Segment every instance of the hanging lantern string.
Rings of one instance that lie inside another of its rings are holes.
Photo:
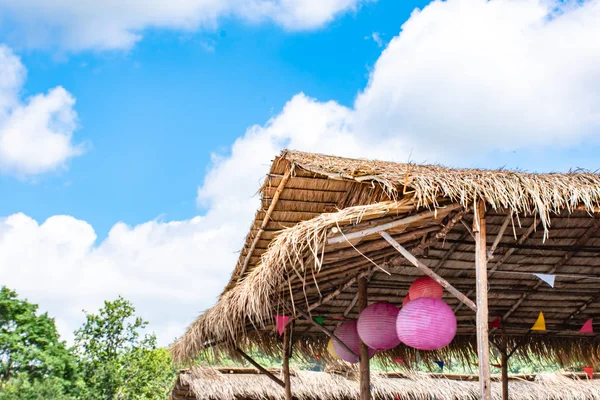
[[[562,277],[576,279],[586,279],[599,280],[600,282],[600,277],[594,276],[577,275],[561,274],[549,274],[545,272],[529,272],[507,271],[499,271],[497,270],[492,273],[497,274],[506,274],[523,275],[536,276],[536,274],[545,275],[552,275],[558,277]]]

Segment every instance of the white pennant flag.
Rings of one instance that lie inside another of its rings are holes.
[[[555,275],[551,274],[537,274],[537,273],[533,275],[537,276],[540,279],[545,282],[551,287],[553,288],[554,286],[555,279]]]

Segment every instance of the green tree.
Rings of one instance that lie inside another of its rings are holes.
[[[37,398],[52,399],[62,399],[70,393],[76,392],[77,372],[76,360],[64,343],[59,339],[54,320],[46,314],[38,314],[38,306],[18,298],[17,293],[3,286],[0,290],[0,399],[10,399],[10,391],[23,390],[20,399],[33,399]],[[35,397],[36,390],[41,390],[45,383],[51,382],[53,394],[47,393],[42,397]]]
[[[84,398],[98,400],[144,399],[153,400],[165,399],[174,379],[175,373],[169,356],[166,350],[157,348],[155,335],[141,335],[148,323],[135,315],[135,307],[128,301],[120,297],[113,302],[107,301],[97,314],[86,314],[86,321],[82,327],[75,332],[76,343],[86,389]]]

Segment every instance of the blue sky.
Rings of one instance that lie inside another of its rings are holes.
[[[200,312],[211,305],[228,278],[259,200],[254,196],[272,158],[284,147],[350,156],[433,162],[464,167],[502,167],[541,171],[598,168],[600,113],[600,47],[600,2],[546,2],[531,0],[455,0],[427,2],[332,0],[292,2],[259,0],[218,2],[195,0],[174,6],[171,2],[117,1],[80,7],[68,0],[0,1],[0,71],[0,183],[0,280],[51,312],[67,340],[82,318],[81,308],[96,309],[103,300],[121,294],[133,301],[166,345]]]
[[[116,221],[136,224],[161,216],[166,219],[182,219],[197,214],[195,191],[209,165],[211,152],[226,152],[231,143],[251,125],[264,123],[279,112],[285,103],[298,91],[319,99],[333,99],[350,107],[359,89],[365,87],[369,72],[382,50],[371,38],[372,32],[380,32],[383,41],[391,39],[415,7],[425,4],[384,1],[363,6],[357,13],[348,13],[316,31],[288,32],[273,24],[255,25],[228,19],[213,32],[184,33],[155,30],[144,32],[144,38],[130,50],[60,54],[55,51],[31,50],[16,51],[29,72],[23,94],[39,93],[59,85],[65,87],[77,100],[78,127],[74,140],[89,145],[84,156],[71,160],[68,169],[44,177],[32,183],[6,176],[2,178],[0,190],[12,194],[0,207],[1,215],[23,212],[41,221],[55,214],[67,214],[89,221],[102,239]]]

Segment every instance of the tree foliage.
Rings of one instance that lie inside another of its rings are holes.
[[[166,350],[157,348],[155,335],[141,334],[148,322],[135,315],[135,309],[131,303],[120,297],[113,302],[107,301],[97,314],[87,314],[85,323],[75,334],[77,351],[84,381],[87,399],[107,400],[126,399],[165,399],[172,384],[174,373],[170,358]]]
[[[107,301],[97,314],[86,314],[86,320],[82,327],[75,332],[75,347],[70,349],[59,339],[54,320],[46,314],[38,314],[38,306],[18,298],[15,292],[3,287],[0,292],[0,400],[138,400],[165,400],[172,385],[175,375],[168,350],[157,347],[155,335],[143,333],[148,323],[135,315],[135,309],[131,303],[120,297],[114,301]]]
[[[51,396],[46,392],[45,399],[57,399],[75,392],[77,381],[77,369],[76,360],[65,344],[59,339],[54,320],[46,314],[38,314],[38,306],[18,298],[17,293],[3,286],[0,290],[0,382],[3,388],[0,392],[0,399],[9,399],[8,392],[19,390],[23,392],[20,399],[37,398],[27,396],[27,393],[37,390],[42,387],[44,383],[50,383],[55,394]]]

